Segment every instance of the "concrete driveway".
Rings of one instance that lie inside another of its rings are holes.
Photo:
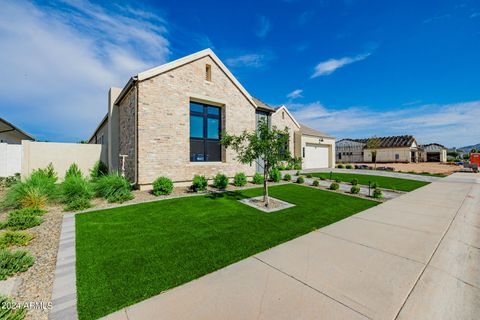
[[[241,261],[237,263],[110,315],[108,319],[147,319],[435,319],[478,319],[480,312],[480,175],[466,174],[455,174],[395,199]]]

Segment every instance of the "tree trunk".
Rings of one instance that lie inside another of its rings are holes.
[[[266,207],[269,207],[269,203],[268,188],[268,170],[266,170],[266,165],[264,168],[264,202]]]

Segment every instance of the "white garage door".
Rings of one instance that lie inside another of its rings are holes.
[[[329,151],[328,146],[317,144],[307,144],[305,148],[305,153],[303,169],[321,168],[325,168],[329,166]]]

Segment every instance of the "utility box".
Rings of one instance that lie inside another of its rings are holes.
[[[480,166],[480,153],[471,153],[470,156],[470,163],[472,164],[476,164]]]

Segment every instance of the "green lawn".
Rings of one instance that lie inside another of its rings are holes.
[[[80,319],[95,319],[221,268],[286,241],[332,223],[376,205],[373,201],[292,184],[269,187],[271,196],[293,203],[295,207],[272,213],[265,213],[238,202],[242,198],[261,195],[263,189],[252,189],[236,192],[166,200],[76,215],[76,254],[78,309]]]
[[[403,191],[411,191],[426,185],[430,183],[428,182],[419,181],[406,179],[372,175],[357,174],[343,173],[332,173],[332,180],[339,179],[345,182],[350,182],[354,179],[357,179],[359,184],[367,185],[371,182],[377,182],[381,188]],[[320,173],[310,173],[316,177],[322,177],[328,179],[330,178],[330,172],[322,172]]]

